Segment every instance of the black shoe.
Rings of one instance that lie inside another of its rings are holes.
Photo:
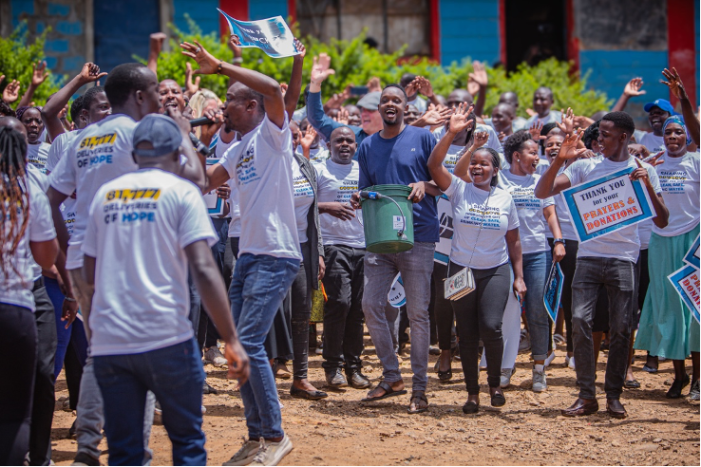
[[[290,395],[296,398],[310,400],[319,400],[328,397],[327,393],[318,390],[310,391],[299,389],[295,386],[291,386],[290,391]]]
[[[371,383],[367,377],[361,373],[361,370],[354,370],[346,371],[347,380],[351,387],[358,389],[365,389],[370,387]]]
[[[501,407],[505,405],[506,401],[504,395],[499,391],[492,395],[491,398],[491,405],[494,407]]]
[[[100,466],[99,460],[83,452],[79,452],[74,459],[73,465],[99,466]]]
[[[438,373],[438,377],[441,382],[447,382],[451,380],[452,378],[452,368],[446,371],[442,371],[438,370],[437,375]]]
[[[666,395],[667,398],[674,399],[682,397],[682,389],[690,383],[690,379],[688,375],[689,374],[685,374],[683,379],[679,380],[675,379],[671,387]]]
[[[67,437],[67,439],[77,439],[76,430],[76,425],[77,419],[76,418],[69,429]]]
[[[335,388],[339,388],[348,385],[348,383],[342,372],[340,368],[335,368],[337,369],[330,370],[326,372],[326,380],[328,385]]]
[[[209,394],[218,394],[218,390],[212,387],[205,381],[203,384],[202,394],[204,395]]]
[[[462,409],[464,414],[473,414],[478,412],[479,408],[479,404],[476,403],[472,401],[467,401],[464,405]]]

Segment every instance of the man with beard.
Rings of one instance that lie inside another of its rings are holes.
[[[411,362],[413,374],[413,390],[408,413],[426,412],[428,405],[426,397],[428,354],[430,336],[428,308],[430,299],[430,278],[433,268],[434,247],[439,237],[436,198],[441,192],[433,185],[428,183],[431,179],[427,166],[427,161],[436,143],[430,132],[424,129],[405,125],[404,119],[407,97],[404,89],[397,85],[388,85],[381,93],[379,111],[383,121],[383,129],[362,142],[357,152],[360,169],[359,186],[361,190],[373,185],[390,184],[404,185],[413,188],[408,198],[415,203],[413,208],[414,224],[414,245],[411,250],[395,254],[366,253],[364,263],[366,283],[362,302],[368,328],[384,371],[384,380],[369,392],[365,401],[374,401],[393,396],[406,394],[392,340],[390,328],[385,313],[388,292],[397,273],[401,272],[407,297],[407,310],[411,328]],[[358,209],[359,193],[354,194],[354,205]]]

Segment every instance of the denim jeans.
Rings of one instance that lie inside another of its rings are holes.
[[[104,402],[105,430],[109,447],[109,465],[142,465],[144,461],[144,418],[146,414],[148,390],[153,392],[161,406],[163,423],[172,444],[172,465],[205,465],[207,460],[205,448],[205,436],[202,430],[202,390],[204,375],[196,341],[192,338],[182,343],[144,353],[93,357],[95,375]]]
[[[250,439],[256,440],[262,437],[268,439],[280,437],[284,435],[281,425],[281,416],[274,376],[264,348],[264,343],[273,321],[274,317],[294,279],[300,267],[300,261],[287,258],[278,258],[266,255],[255,255],[244,253],[237,260],[229,293],[233,318],[237,329],[240,341],[248,355],[250,364],[250,373],[248,381],[241,388],[241,395]]]
[[[574,357],[576,361],[576,372],[580,387],[579,397],[585,399],[595,399],[595,378],[596,364],[594,357],[592,334],[592,324],[599,293],[601,286],[605,287],[608,298],[610,314],[609,319],[609,332],[610,346],[605,378],[605,390],[608,398],[618,399],[622,391],[627,367],[632,314],[637,306],[637,300],[635,282],[635,264],[629,261],[612,258],[590,257],[578,257],[572,288]]]
[[[544,251],[535,253],[523,254],[523,270],[524,280],[527,290],[525,300],[525,311],[532,348],[531,352],[533,360],[543,360],[547,359],[550,321],[544,303],[544,288],[552,261],[552,255],[550,251]]]
[[[411,363],[413,375],[412,380],[414,390],[426,390],[427,380],[428,355],[430,335],[430,324],[428,307],[430,299],[431,276],[433,268],[434,243],[416,242],[411,250],[400,253],[390,254],[366,253],[364,262],[365,278],[364,292],[362,303],[368,329],[376,349],[376,353],[382,364],[384,380],[389,384],[402,380],[397,358],[393,345],[390,326],[386,315],[387,297],[397,272],[401,273],[407,300],[406,306],[411,330]]]

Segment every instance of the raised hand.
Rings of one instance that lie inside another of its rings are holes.
[[[643,161],[649,164],[654,167],[664,164],[664,160],[662,159],[661,159],[665,152],[666,151],[662,151],[657,154],[646,158],[643,158]]]
[[[283,82],[284,83],[280,83],[280,90],[281,92],[283,97],[285,96],[289,87],[288,84]]]
[[[446,107],[439,108],[432,104],[430,104],[426,113],[423,114],[414,124],[414,126],[429,126],[430,127],[443,124],[449,119],[453,112],[452,110]]]
[[[624,95],[629,97],[633,97],[643,95],[647,92],[641,89],[644,83],[642,78],[637,77],[630,80],[626,85],[624,89]]]
[[[33,67],[33,73],[31,82],[31,86],[35,88],[41,85],[45,81],[49,74],[46,68],[46,61],[38,61]]]
[[[587,128],[593,124],[594,120],[588,117],[584,116],[576,116],[575,115],[574,120],[575,127],[581,128],[583,129]]]
[[[300,144],[304,150],[309,150],[314,142],[314,141],[317,136],[317,132],[312,125],[308,125],[300,140]]]
[[[103,72],[102,74],[100,71],[100,67],[95,64],[91,62],[86,62],[83,66],[79,75],[82,83],[86,83],[93,82],[105,77],[108,73]]]
[[[241,56],[241,52],[240,39],[236,34],[231,34],[227,43],[228,47],[231,49],[234,54],[235,57],[239,57]]]
[[[675,67],[673,67],[672,71],[666,68],[661,72],[666,79],[667,80],[660,80],[661,82],[669,87],[671,92],[677,99],[681,100],[687,97],[685,89],[681,79]]]
[[[488,76],[485,68],[483,64],[478,61],[474,61],[473,64],[474,73],[470,73],[468,83],[472,82],[476,84],[481,88],[485,88],[488,84]]]
[[[335,121],[344,125],[348,125],[349,117],[349,112],[344,108],[340,108],[338,114],[334,119]]]
[[[479,131],[474,133],[473,142],[472,147],[476,149],[477,149],[485,145],[488,141],[489,137],[489,133],[485,131]]]
[[[187,62],[186,65],[185,75],[186,81],[185,80],[186,93],[190,96],[194,95],[199,89],[200,82],[201,78],[198,76],[193,80],[193,70],[190,62]]]
[[[306,48],[302,42],[297,38],[294,38],[294,43],[297,49],[300,53],[294,56],[295,58],[300,59],[304,58],[306,55]]]
[[[468,106],[464,101],[458,105],[450,119],[448,131],[452,133],[457,134],[465,130],[469,130],[475,122],[467,117],[473,112],[473,105]]]
[[[420,93],[430,99],[434,94],[430,81],[426,77],[420,76],[415,79],[418,81],[418,90]]]
[[[336,93],[325,103],[324,107],[329,109],[334,108],[340,109],[345,101],[349,99],[350,95],[350,90],[352,85],[348,85],[341,93]]]
[[[373,77],[367,82],[368,92],[375,92],[382,91],[382,88],[380,80],[378,77]]]
[[[542,122],[538,121],[537,121],[532,124],[532,125],[530,129],[528,130],[531,135],[532,139],[538,143],[541,139],[545,139],[545,136],[542,136],[541,133],[543,126]]]
[[[417,77],[409,83],[405,88],[405,91],[408,96],[412,96],[418,93],[420,85],[418,81],[419,77]]]
[[[150,40],[150,49],[158,54],[162,49],[164,43],[167,37],[166,33],[160,32],[150,34],[149,38]]]
[[[313,59],[313,63],[311,71],[311,81],[319,84],[325,80],[331,75],[335,74],[335,70],[333,70],[330,66],[331,59],[326,53],[322,53]]]
[[[181,43],[180,46],[183,49],[182,54],[195,60],[200,68],[194,70],[193,74],[214,74],[216,73],[221,62],[217,59],[205,49],[202,46],[197,40],[194,40],[195,45],[191,44],[188,42]]]
[[[2,94],[2,98],[7,104],[12,103],[16,101],[19,97],[20,84],[18,80],[13,80],[9,83],[8,83]]]
[[[575,125],[575,117],[574,113],[571,108],[568,108],[566,112],[561,110],[562,116],[562,123],[556,123],[558,127],[562,132],[566,134],[570,134],[574,131]]]
[[[571,134],[566,135],[565,139],[563,143],[557,156],[558,159],[567,160],[574,159],[579,157],[583,155],[588,150],[585,148],[578,149],[577,145],[582,135],[582,131],[576,131]]]

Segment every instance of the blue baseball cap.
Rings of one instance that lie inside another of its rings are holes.
[[[134,130],[133,137],[133,150],[136,155],[143,157],[159,157],[177,151],[182,144],[183,138],[180,129],[173,119],[167,116],[159,114],[149,114],[140,121]],[[138,149],[137,145],[143,142],[148,142],[152,144],[153,149]]]
[[[672,115],[678,115],[674,110],[674,108],[671,103],[667,100],[663,99],[656,99],[655,101],[645,104],[644,109],[648,113],[654,107],[658,107],[664,111],[668,112]]]

